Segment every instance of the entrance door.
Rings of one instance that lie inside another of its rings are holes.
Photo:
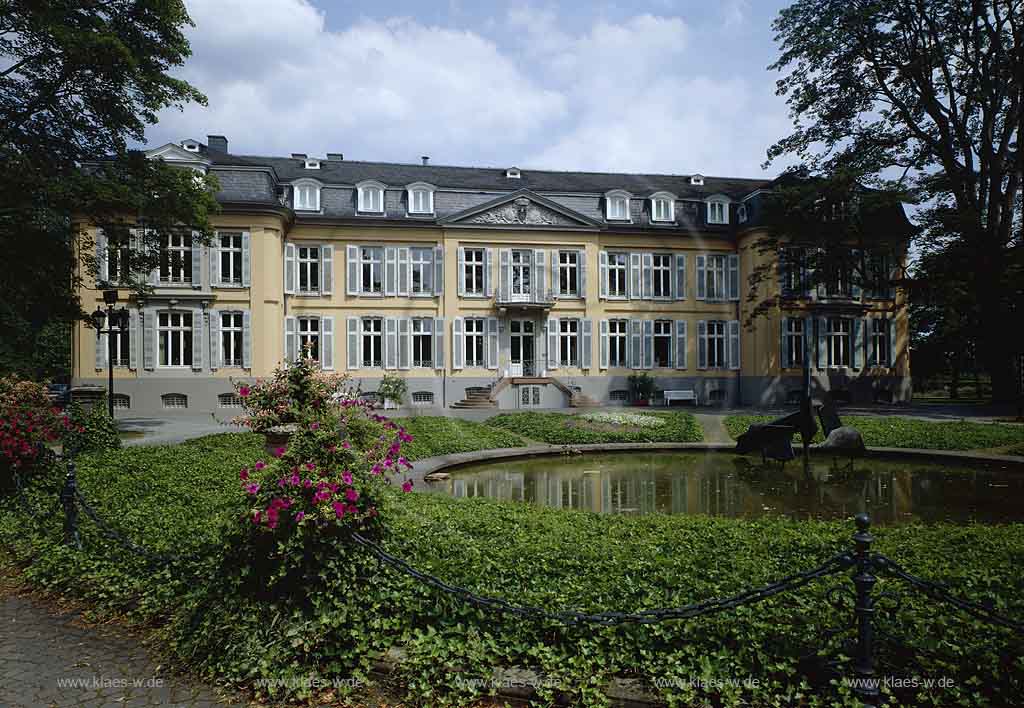
[[[535,323],[531,320],[514,319],[509,321],[510,333],[510,361],[509,372],[510,376],[534,376],[535,372],[534,352],[535,348]]]
[[[511,258],[510,298],[514,301],[529,302],[531,295],[531,283],[532,251],[526,250],[512,250]]]

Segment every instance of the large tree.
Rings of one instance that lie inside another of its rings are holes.
[[[92,247],[79,225],[96,222],[109,231],[113,241],[126,237],[126,222],[143,218],[149,228],[129,267],[139,273],[154,266],[155,246],[161,236],[176,228],[196,229],[202,238],[209,238],[208,214],[216,207],[210,180],[196,178],[128,149],[129,141],[144,142],[146,125],[155,123],[159,110],[193,101],[205,104],[205,97],[193,87],[169,73],[191,54],[182,28],[192,24],[180,0],[48,0],[0,0],[0,248],[9,265],[0,269],[0,327],[17,335],[4,338],[0,351],[0,367],[37,375],[41,371],[33,352],[39,342],[47,339],[47,323],[69,322],[82,315],[77,286],[94,281],[97,271]]]
[[[924,227],[917,246],[930,252],[954,254],[973,306],[981,358],[992,379],[994,395],[1006,399],[1014,394],[1013,354],[1019,351],[1024,254],[1021,231],[1021,194],[1024,157],[1019,141],[1024,133],[1024,17],[1021,0],[800,0],[782,11],[773,24],[782,53],[772,68],[783,72],[777,91],[788,98],[795,130],[770,148],[768,160],[794,155],[813,170],[827,175],[844,171],[874,179],[876,186],[915,193]]]

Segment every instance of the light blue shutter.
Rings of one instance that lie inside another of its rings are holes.
[[[106,368],[109,351],[108,334],[100,334],[96,337],[95,360],[95,370],[102,370]]]
[[[444,355],[445,351],[444,344],[444,319],[439,317],[434,319],[433,324],[434,364],[434,369],[444,369]]]
[[[727,260],[728,278],[729,298],[734,301],[740,300],[740,289],[739,284],[740,280],[739,271],[739,255],[733,254],[728,256]]]
[[[651,299],[653,296],[653,253],[642,253],[642,295],[643,299]]]
[[[558,345],[559,329],[559,322],[557,318],[553,317],[548,317],[547,347],[548,369],[557,369],[559,365],[559,349]]]
[[[553,296],[557,298],[561,295],[560,288],[559,270],[560,266],[559,252],[556,248],[550,251],[551,288],[550,289]]]
[[[384,251],[385,282],[384,289],[385,296],[395,296],[397,292],[397,251],[396,247],[386,247]]]
[[[629,319],[629,368],[638,369],[642,368],[643,363],[642,358],[642,322],[638,319]]]
[[[136,309],[130,309],[129,314],[129,368],[133,370],[138,370],[138,354],[140,343],[139,311]]]
[[[297,336],[297,322],[295,317],[289,316],[284,318],[284,340],[285,348],[284,355],[286,364],[290,364],[296,361],[298,357]]]
[[[687,320],[676,320],[675,325],[675,367],[678,369],[687,369]]]
[[[321,295],[330,295],[333,291],[334,274],[333,269],[333,263],[334,245],[325,245],[320,247],[320,255],[321,259],[320,268],[321,279],[320,288]]]
[[[221,234],[217,231],[208,248],[210,285],[212,287],[216,287],[221,285],[220,270],[220,250]]]
[[[487,369],[498,369],[498,320],[494,317],[488,317],[486,322],[487,330]]]
[[[852,263],[850,269],[851,284],[850,291],[852,299],[860,299],[862,292],[862,287],[861,282],[864,278],[864,274],[868,271],[864,252],[858,249],[851,250],[851,257]]]
[[[205,341],[203,337],[203,312],[197,309],[192,311],[192,369],[199,371],[203,369],[203,352],[205,348]]]
[[[599,325],[599,335],[600,339],[599,348],[599,368],[604,369],[609,368],[609,321],[606,319],[601,319]]]
[[[384,363],[386,369],[396,369],[398,364],[398,326],[396,317],[387,317],[385,320],[385,340]]]
[[[201,257],[203,249],[199,241],[197,232],[193,231],[191,243],[191,256],[192,260],[191,267],[191,283],[193,287],[201,287],[202,283],[202,259]],[[195,361],[192,365],[195,366]]]
[[[780,369],[789,368],[792,361],[789,339],[787,335],[789,318],[784,316],[780,321]]]
[[[581,329],[582,333],[581,346],[581,361],[583,369],[590,369],[592,365],[592,319],[582,319]]]
[[[444,255],[442,246],[435,246],[433,258],[434,272],[434,294],[439,296],[443,294],[444,276]]]
[[[245,287],[251,287],[251,233],[247,231],[242,233],[242,285]]]
[[[675,259],[676,272],[675,275],[675,298],[679,300],[686,300],[686,254],[676,254]]]
[[[697,279],[696,288],[696,300],[706,300],[706,255],[696,255],[696,275]]]
[[[697,368],[703,370],[707,368],[707,322],[704,320],[698,320],[698,331],[697,335],[698,341],[698,361]]]
[[[484,251],[485,258],[484,263],[484,286],[485,296],[489,298],[493,296],[492,271],[492,248],[486,248]]]
[[[334,326],[335,318],[332,316],[323,316],[320,320],[320,363],[323,370],[331,371],[335,369],[334,348],[334,343],[335,339],[334,334],[335,329]]]
[[[629,253],[629,297],[632,299],[640,299],[643,297],[642,288],[642,282],[641,269],[642,261],[640,253]]]
[[[457,294],[460,296],[464,296],[466,289],[465,256],[465,247],[459,246],[457,252],[457,265],[458,269],[457,288]]]
[[[243,342],[242,367],[246,369],[252,369],[252,318],[250,310],[247,310],[243,312]]]
[[[219,369],[222,365],[221,328],[221,312],[212,308],[209,312],[209,342],[210,358],[209,369],[214,370]]]
[[[851,324],[852,348],[852,364],[853,368],[858,369],[862,368],[864,364],[865,334],[865,321],[859,318],[854,318]]]
[[[608,253],[603,250],[599,252],[599,298],[608,298]]]
[[[532,287],[535,302],[539,302],[544,299],[548,291],[547,284],[546,252],[541,249],[534,249],[533,254],[532,272],[533,278]]]
[[[897,331],[895,318],[892,318],[887,321],[888,325],[890,356],[889,367],[896,368],[898,350],[896,337]]]
[[[109,260],[107,256],[107,237],[105,233],[102,229],[98,229],[96,233],[95,242],[95,260],[97,276],[96,281],[98,286],[102,282],[109,280]],[[97,368],[103,368],[98,366]]]
[[[285,247],[284,272],[284,290],[285,294],[295,294],[297,285],[297,257],[295,244],[286,242]]]
[[[352,370],[358,369],[360,364],[360,346],[359,329],[360,319],[356,316],[349,316],[347,319],[347,349],[346,353],[347,365],[347,369]]]
[[[587,275],[586,252],[583,248],[578,251],[578,293],[579,297],[585,300],[587,296]]]
[[[410,249],[407,247],[398,247],[397,295],[402,296],[410,296]],[[425,268],[429,270],[432,268],[432,263],[428,262]]]
[[[355,296],[359,294],[360,290],[360,262],[359,264],[360,254],[359,247],[354,245],[346,245],[346,294],[350,296]]]
[[[403,317],[399,319],[398,347],[399,351],[398,362],[399,369],[406,370],[410,369],[411,353],[411,319],[407,317]],[[423,324],[429,324],[430,320],[426,320]]]
[[[156,310],[149,309],[143,311],[143,367],[147,370],[154,370],[156,362],[157,315]]]
[[[510,297],[510,263],[511,253],[510,249],[502,248],[499,252],[499,294],[501,301],[507,302]]]
[[[649,369],[653,368],[653,320],[643,320],[643,369]]]
[[[817,317],[818,332],[817,341],[818,346],[817,359],[817,364],[819,369],[823,369],[827,368],[827,317]]]
[[[731,320],[727,322],[728,350],[728,364],[730,369],[740,369],[741,364],[740,359],[741,354],[740,341],[740,324],[738,320]]]
[[[452,366],[453,370],[460,370],[464,368],[464,347],[465,343],[463,317],[454,317],[452,321]]]

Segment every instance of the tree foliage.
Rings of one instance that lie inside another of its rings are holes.
[[[126,220],[143,219],[151,228],[145,237],[150,247],[172,228],[190,228],[209,236],[208,214],[216,208],[209,179],[198,179],[129,149],[129,141],[144,141],[146,126],[155,123],[159,110],[193,101],[205,104],[205,97],[188,83],[170,75],[191,53],[182,29],[191,24],[183,3],[177,0],[53,0],[43,3],[26,0],[0,0],[0,248],[19,267],[0,269],[0,286],[6,297],[0,312],[0,326],[19,332],[0,348],[0,369],[15,369],[33,375],[44,365],[34,360],[40,333],[49,322],[70,322],[82,315],[77,286],[95,279],[96,265],[91,242],[82,239],[82,226],[92,222],[108,230],[115,241],[124,233]],[[131,267],[141,273],[154,267],[155,249],[144,247]]]
[[[913,194],[921,206],[922,229],[917,244],[920,250],[959,260],[958,265],[977,317],[980,351],[998,393],[1012,393],[1012,355],[1020,340],[1006,334],[1007,325],[1020,318],[1024,261],[1021,232],[1021,187],[1024,157],[1019,145],[1024,126],[1024,17],[1021,0],[800,0],[782,11],[773,24],[782,53],[772,68],[786,73],[777,83],[778,94],[786,96],[794,121],[794,131],[769,149],[769,160],[793,154],[819,174],[854,173],[882,187]]]

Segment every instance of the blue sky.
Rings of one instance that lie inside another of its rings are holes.
[[[574,170],[661,172],[759,177],[767,147],[790,128],[785,102],[773,94],[777,73],[766,70],[777,54],[769,24],[784,3],[736,0],[715,3],[665,0],[648,3],[537,3],[309,2],[305,0],[185,0],[197,28],[189,32],[194,55],[179,73],[208,95],[210,106],[163,111],[159,124],[147,131],[150,145],[210,134],[226,134],[232,151],[243,154],[344,153],[347,159],[413,162],[428,154],[434,163]]]

